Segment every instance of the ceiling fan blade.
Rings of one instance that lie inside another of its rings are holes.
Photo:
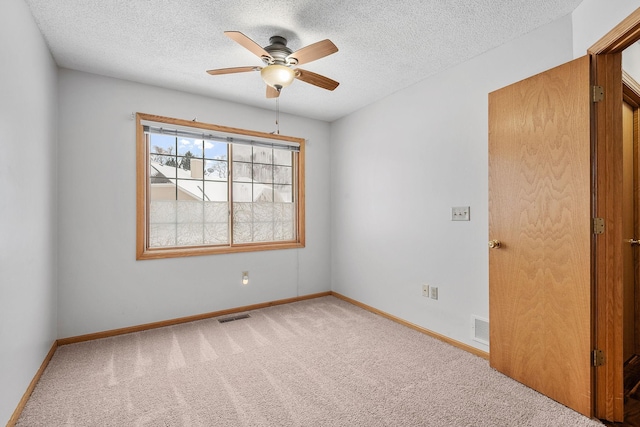
[[[307,83],[332,91],[339,85],[339,82],[333,80],[329,78],[309,71],[303,70],[298,68],[296,71],[296,78]]]
[[[295,58],[298,65],[307,63],[325,57],[338,51],[338,49],[330,40],[327,39],[320,41],[302,48],[291,54],[286,58]]]
[[[237,31],[225,31],[224,34],[244,47],[256,55],[261,58],[263,57],[272,58],[270,54],[266,50],[251,39],[242,33]]]
[[[267,85],[266,93],[266,97],[269,98],[278,98],[280,94],[280,91],[277,90],[271,86]]]
[[[246,66],[242,67],[236,67],[219,69],[209,70],[206,72],[211,75],[217,75],[237,73],[255,71],[259,71],[263,67],[255,66]]]

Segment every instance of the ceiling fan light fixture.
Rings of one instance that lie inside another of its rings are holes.
[[[261,69],[261,77],[266,84],[278,90],[288,86],[292,83],[295,77],[295,73],[292,68],[278,64],[272,64]]]
[[[328,39],[323,40],[301,48],[294,52],[288,47],[286,38],[279,36],[272,36],[269,40],[271,44],[264,48],[239,31],[225,31],[224,34],[261,59],[265,67],[247,66],[207,70],[209,75],[220,75],[256,71],[260,70],[262,79],[267,85],[266,98],[278,98],[283,88],[287,87],[296,79],[323,89],[332,91],[338,87],[339,83],[324,76],[308,71],[293,67],[320,59],[337,52],[338,48]]]

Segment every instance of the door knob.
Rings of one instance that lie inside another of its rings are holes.
[[[627,240],[632,246],[636,246],[640,245],[640,240],[630,239],[628,240]]]
[[[501,242],[498,240],[490,240],[488,244],[489,248],[494,249],[499,249],[501,246]]]

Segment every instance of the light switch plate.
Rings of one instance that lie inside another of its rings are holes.
[[[471,207],[468,206],[464,207],[452,207],[451,209],[452,217],[451,221],[470,221],[470,208]]]

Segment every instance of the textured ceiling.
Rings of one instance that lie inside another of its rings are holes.
[[[405,0],[396,2],[385,0],[104,0],[25,0],[46,40],[57,64],[62,67],[185,91],[269,109],[275,109],[275,100],[265,99],[265,87],[258,72],[213,76],[205,73],[210,69],[263,64],[260,59],[224,35],[223,30],[241,31],[262,46],[267,46],[271,35],[281,35],[289,40],[288,46],[294,50],[327,38],[337,45],[339,52],[305,65],[304,69],[324,75],[340,82],[340,86],[332,92],[298,81],[283,90],[280,100],[280,111],[322,120],[332,121],[449,67],[466,60],[573,11],[582,0]]]

